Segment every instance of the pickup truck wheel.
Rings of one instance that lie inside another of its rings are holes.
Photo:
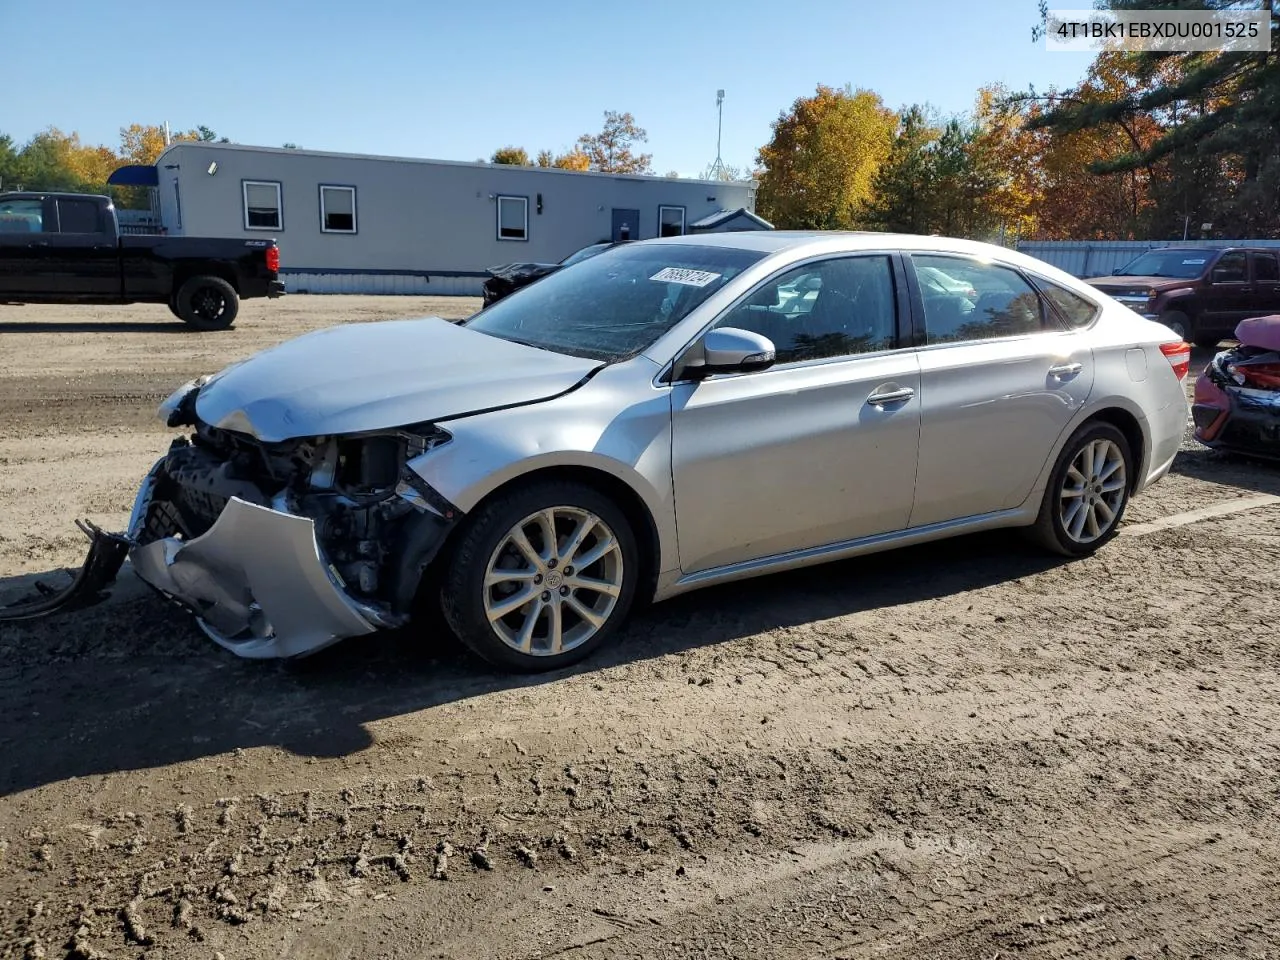
[[[1160,315],[1160,322],[1168,327],[1185,341],[1190,342],[1192,338],[1192,327],[1189,317],[1183,311],[1171,310]]]
[[[221,278],[210,276],[199,276],[187,280],[179,289],[176,296],[177,315],[189,325],[199,330],[217,330],[230,328],[238,312],[238,297],[233,287]]]

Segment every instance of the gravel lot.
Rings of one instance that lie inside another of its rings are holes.
[[[251,663],[222,652],[126,574],[110,600],[86,611],[0,632],[0,957],[331,958],[719,957],[770,958],[1275,957],[1280,937],[1280,799],[1279,504],[1253,501],[1280,492],[1280,469],[1212,456],[1188,443],[1171,476],[1131,505],[1126,533],[1089,561],[1055,563],[1008,535],[988,535],[700,592],[645,611],[607,654],[563,674],[518,679],[490,672],[437,636],[393,635],[343,644],[303,663]],[[152,411],[174,385],[297,333],[341,321],[472,312],[474,299],[295,296],[247,303],[233,332],[192,334],[160,308],[0,307],[0,603],[83,557],[77,515],[120,528],[139,479],[169,440]],[[1152,522],[1230,501],[1253,508],[1166,526]]]

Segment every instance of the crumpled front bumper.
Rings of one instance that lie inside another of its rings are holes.
[[[288,513],[279,502],[272,509],[232,497],[210,529],[190,541],[169,537],[138,544],[162,462],[155,466],[140,488],[130,523],[130,560],[139,578],[195,614],[202,629],[217,643],[241,657],[260,659],[294,657],[312,653],[348,637],[371,633],[380,627],[397,625],[384,611],[358,602],[346,593],[322,553],[312,519]]]
[[[1280,459],[1280,392],[1214,382],[1208,375],[1202,374],[1196,384],[1192,415],[1196,425],[1195,438],[1201,443],[1211,448],[1237,452],[1268,459]]]

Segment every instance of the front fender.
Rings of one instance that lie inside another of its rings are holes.
[[[551,401],[454,420],[444,424],[454,439],[410,461],[408,467],[462,512],[472,512],[477,504],[504,485],[547,469],[577,468],[601,472],[625,484],[638,496],[652,519],[659,538],[659,573],[679,566],[671,475],[671,415],[669,390],[652,388],[641,400],[625,403],[622,397],[635,394],[634,377],[624,387],[623,376],[611,377],[607,367],[589,386]]]

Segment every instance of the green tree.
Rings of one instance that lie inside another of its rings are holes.
[[[914,105],[902,112],[888,158],[878,170],[872,184],[872,200],[868,214],[869,221],[879,228],[890,232],[927,233],[933,228],[936,187],[935,149],[941,132],[928,120],[924,106]]]
[[[587,156],[588,169],[605,172],[642,174],[651,172],[652,155],[633,152],[635,144],[647,142],[648,136],[645,130],[637,125],[632,114],[628,112],[604,111],[604,125],[600,133],[591,135],[585,134],[578,139],[576,147],[578,153]]]
[[[494,151],[489,162],[496,164],[527,166],[532,165],[527,151],[523,147],[505,146]]]
[[[862,222],[872,195],[872,182],[881,165],[889,158],[898,118],[873,91],[819,85],[814,96],[796,99],[789,112],[782,112],[774,123],[771,141],[760,149],[756,162],[763,166],[757,204],[759,214],[782,228],[849,229]]]

